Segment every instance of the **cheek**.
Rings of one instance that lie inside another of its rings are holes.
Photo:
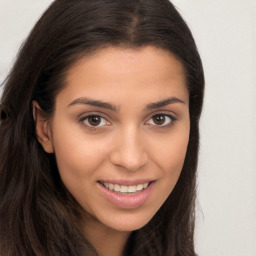
[[[159,191],[162,191],[162,195],[163,201],[169,196],[176,184],[179,178],[184,162],[187,150],[187,147],[189,139],[189,129],[184,129],[183,132],[175,133],[169,135],[171,136],[166,136],[165,140],[162,140],[161,143],[155,145],[155,150],[153,162],[157,164],[159,169],[161,172],[161,177],[162,177],[159,181],[158,187]]]
[[[183,137],[179,137],[177,136],[172,142],[168,147],[169,150],[166,150],[163,154],[166,160],[166,165],[165,169],[168,170],[170,170],[170,173],[172,173],[172,171],[180,173],[183,166],[186,154],[188,142],[188,139],[187,139]],[[177,143],[174,142],[176,141]]]
[[[167,174],[170,173],[170,174],[174,172],[180,172],[182,168],[186,154],[188,142],[189,140],[189,131],[185,130],[184,132],[180,133],[176,133],[172,135],[168,136],[163,140],[157,143],[155,143],[155,157],[154,161],[158,164],[161,170]]]
[[[172,192],[177,183],[181,173],[183,166],[187,148],[187,140],[182,140],[181,138],[178,143],[166,145],[166,150],[162,149],[161,160],[161,166],[160,168],[162,172],[162,178],[159,183],[158,186],[159,191],[163,191],[161,193],[162,199],[162,205],[164,202],[169,196]]]
[[[60,175],[64,183],[79,182],[85,176],[88,180],[92,178],[97,167],[101,165],[103,161],[105,161],[107,152],[106,151],[106,142],[103,140],[98,140],[92,139],[85,135],[80,126],[78,130],[76,127],[67,127],[66,128],[64,124],[61,128],[59,127],[54,130],[53,138],[53,142],[55,154]]]
[[[90,206],[96,199],[91,193],[91,188],[95,186],[95,181],[98,174],[97,169],[102,165],[106,158],[106,153],[102,148],[104,143],[90,143],[90,139],[85,142],[79,138],[74,136],[69,138],[65,138],[61,139],[58,135],[55,138],[55,151],[58,169],[61,179],[63,183],[67,189],[74,197],[81,206],[89,212],[91,212],[91,207]]]

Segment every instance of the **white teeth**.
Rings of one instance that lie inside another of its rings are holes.
[[[148,185],[149,183],[144,183],[143,186],[144,190]]]
[[[119,192],[120,190],[120,185],[116,184],[114,186],[114,191]]]
[[[137,188],[137,186],[135,185],[133,186],[128,186],[128,192],[136,192]]]
[[[143,189],[143,184],[139,184],[139,186],[138,184],[136,189],[139,191]]]
[[[120,190],[120,192],[124,192],[122,193],[127,192],[128,192],[128,187],[124,185],[121,185]]]
[[[131,193],[139,192],[148,187],[149,183],[147,183],[135,185],[128,186],[124,185],[115,184],[103,182],[102,184],[107,188],[110,190],[121,193],[126,193],[124,194]]]

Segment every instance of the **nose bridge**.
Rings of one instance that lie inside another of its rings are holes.
[[[111,154],[111,160],[113,164],[121,166],[128,170],[132,171],[136,171],[147,163],[148,159],[148,154],[144,145],[144,140],[139,127],[129,125],[121,129],[119,134],[114,148]]]

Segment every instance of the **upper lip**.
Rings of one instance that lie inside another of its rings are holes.
[[[149,179],[142,179],[132,180],[116,179],[103,179],[105,180],[100,180],[97,182],[106,183],[116,184],[129,186],[130,185],[137,185],[142,184],[149,183],[155,180]]]

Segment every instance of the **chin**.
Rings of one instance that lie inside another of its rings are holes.
[[[150,221],[153,216],[147,214],[147,215],[142,214],[130,213],[131,214],[126,214],[123,216],[119,216],[108,221],[105,221],[105,225],[113,229],[124,232],[129,232],[137,230],[143,227]]]

